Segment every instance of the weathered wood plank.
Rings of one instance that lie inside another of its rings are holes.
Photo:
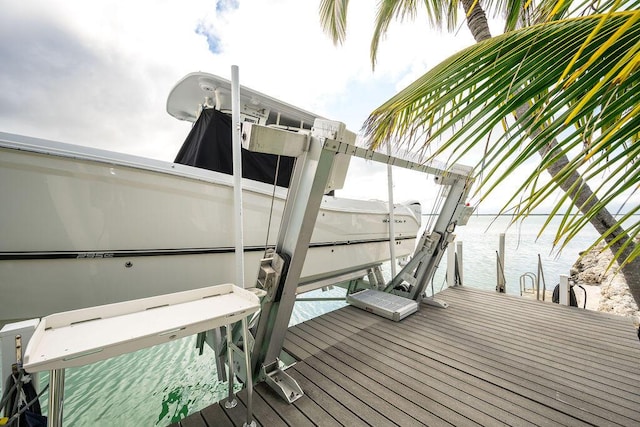
[[[354,414],[370,425],[381,426],[390,426],[394,425],[391,421],[378,412],[374,410],[371,406],[360,400],[353,399],[352,394],[326,376],[314,367],[306,363],[300,363],[295,366],[295,370],[298,371],[333,398],[337,401],[344,405],[348,405],[348,409]]]
[[[236,398],[237,406],[230,408],[226,408],[224,403],[225,401],[219,402],[220,406],[224,412],[232,422],[234,426],[242,426],[246,421],[246,414],[247,410],[244,404],[240,399]],[[256,419],[256,424],[259,426],[263,425]]]
[[[382,425],[514,425],[564,426],[607,425],[637,426],[640,418],[640,346],[631,323],[626,319],[463,287],[445,290],[439,297],[451,304],[446,310],[422,305],[419,311],[398,324],[353,307],[346,307],[289,328],[284,348],[301,361],[287,371],[302,385],[305,395],[292,405],[286,404],[265,385],[258,385],[254,399],[255,418],[262,425]],[[229,411],[216,404],[182,421],[182,426],[242,425],[247,395],[240,393],[239,408]]]
[[[495,408],[501,408],[512,412],[537,425],[555,425],[559,422],[563,425],[587,425],[565,416],[559,416],[552,410],[545,406],[536,404],[532,400],[508,391],[503,388],[482,380],[468,373],[451,367],[435,359],[419,357],[404,351],[399,351],[387,341],[375,337],[367,338],[357,336],[351,341],[342,344],[360,350],[370,358],[386,364],[391,364],[398,370],[416,378],[447,396],[439,400],[439,402],[463,414],[465,409],[460,409],[460,405],[468,405],[479,410],[485,410],[493,413]]]
[[[282,425],[309,426],[313,426],[313,424],[305,414],[299,410],[297,406],[291,405],[286,402],[275,393],[270,387],[261,383],[254,394],[259,400],[265,402],[273,413],[280,417],[280,421],[277,420],[272,423],[261,416],[259,418],[262,424],[266,426],[279,425],[276,423],[282,423]],[[301,399],[305,399],[304,395]]]
[[[341,402],[337,400],[323,389],[318,386],[302,373],[306,370],[308,375],[312,378],[317,374],[304,366],[299,370],[297,365],[288,370],[289,374],[297,381],[304,391],[310,402],[314,402],[319,408],[326,412],[327,416],[319,418],[310,417],[317,425],[341,425],[358,427],[369,426],[360,417],[350,410]],[[298,401],[294,402],[295,405],[302,409],[302,402]]]
[[[640,369],[635,366],[628,368],[624,367],[624,374],[619,363],[614,366],[607,362],[618,353],[609,352],[606,357],[583,348],[567,344],[562,345],[549,343],[543,339],[520,332],[520,328],[506,327],[502,328],[498,327],[494,328],[489,325],[480,327],[473,326],[474,331],[468,331],[470,323],[463,320],[449,318],[442,322],[434,322],[434,316],[426,316],[422,319],[416,317],[406,324],[426,327],[435,334],[440,334],[443,340],[462,340],[477,347],[482,351],[499,351],[501,356],[507,356],[517,365],[552,373],[556,374],[563,371],[569,376],[575,376],[579,382],[581,377],[586,377],[585,381],[591,382],[596,379],[603,384],[624,389],[626,384],[634,390],[640,378]]]
[[[207,426],[212,427],[210,426],[232,427],[234,426],[233,422],[223,410],[219,403],[210,406],[204,409],[200,412],[202,417],[205,421]]]
[[[511,362],[508,357],[500,357],[500,351],[484,351],[462,340],[456,340],[436,334],[428,328],[420,331],[405,324],[391,325],[380,323],[376,329],[369,332],[378,336],[389,336],[388,340],[401,344],[409,351],[416,351],[427,357],[433,357],[434,352],[444,360],[462,364],[463,368],[476,375],[491,381],[495,378],[508,381],[515,387],[521,388],[520,384],[526,385],[522,392],[530,398],[535,400],[543,396],[556,403],[561,395],[562,404],[567,406],[566,410],[574,416],[579,418],[588,413],[593,417],[600,417],[602,423],[608,417],[612,417],[617,422],[625,424],[632,413],[608,399],[605,392],[595,396],[589,388],[576,384],[567,384],[563,377],[564,372],[558,371],[556,376],[546,373],[535,371]],[[611,413],[610,405],[615,405],[615,412]],[[597,387],[597,381],[592,384]]]
[[[253,416],[261,425],[271,427],[284,427],[288,425],[282,412],[276,410],[264,400],[260,393],[259,393],[254,390],[253,397]],[[248,403],[247,398],[247,392],[245,388],[236,395],[246,408]],[[265,384],[260,384],[257,388],[266,388]]]
[[[180,427],[206,427],[206,424],[200,412],[191,415],[187,417],[179,422]]]

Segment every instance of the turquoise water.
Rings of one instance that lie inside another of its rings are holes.
[[[508,228],[509,217],[475,216],[470,219],[468,226],[458,228],[455,232],[456,240],[463,242],[463,275],[464,285],[481,289],[496,290],[496,253],[498,249],[500,233],[505,233],[505,257],[504,274],[506,278],[506,289],[508,294],[520,294],[520,276],[527,272],[537,273],[538,253],[541,258],[547,289],[558,283],[560,274],[569,274],[570,268],[577,259],[580,253],[589,247],[599,236],[590,224],[560,252],[553,248],[553,237],[561,217],[554,218],[543,235],[537,239],[538,233],[546,220],[547,216],[530,216],[522,225]],[[444,261],[434,279],[436,292],[442,287],[445,279],[444,271],[446,265]]]
[[[199,357],[195,345],[195,336],[79,368],[67,369],[66,374],[64,420],[65,426],[166,426],[225,397],[227,393],[226,383],[217,382],[213,353],[206,345],[204,355]],[[586,230],[559,254],[551,252],[551,236],[548,232],[536,241],[536,235],[545,217],[531,217],[521,228],[512,228],[506,231],[506,251],[505,272],[508,293],[519,293],[519,276],[524,273],[537,270],[537,255],[541,253],[547,284],[551,286],[556,284],[560,274],[568,274],[580,251],[584,250],[597,236],[593,229]],[[472,218],[467,226],[456,229],[457,241],[463,241],[465,286],[494,290],[496,285],[496,256],[499,234],[505,231],[509,218],[499,218],[492,226],[493,217],[476,216]],[[290,324],[295,324],[323,313],[344,306],[340,301],[324,302],[297,302]],[[344,290],[337,287],[326,292],[314,291],[312,296],[337,297],[344,296]],[[433,280],[436,292],[444,288],[444,262]],[[390,279],[390,267],[386,265],[383,273]],[[46,384],[48,376],[42,375],[41,383]],[[43,407],[46,407],[47,393],[43,397]]]

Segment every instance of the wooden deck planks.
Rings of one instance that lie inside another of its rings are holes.
[[[254,395],[254,414],[259,425],[355,425],[458,425],[568,426],[609,425],[635,426],[640,424],[640,346],[631,322],[624,318],[466,288],[446,289],[439,297],[451,304],[446,310],[422,305],[419,312],[398,323],[371,314],[353,307],[346,307],[290,328],[285,341],[285,350],[301,361],[287,371],[302,385],[305,395],[292,405],[286,404],[263,383],[258,386]],[[239,408],[227,410],[216,404],[180,422],[181,426],[242,425],[247,394],[239,393]]]

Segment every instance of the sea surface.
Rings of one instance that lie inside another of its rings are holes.
[[[64,426],[166,426],[227,396],[227,385],[217,381],[213,352],[207,346],[200,357],[195,347],[195,336],[183,339],[83,367],[66,370]],[[489,290],[496,289],[496,256],[500,233],[506,233],[506,253],[504,269],[508,294],[520,294],[520,275],[537,271],[538,254],[541,258],[548,290],[559,281],[560,274],[567,274],[581,252],[595,240],[597,233],[590,226],[560,252],[552,250],[553,232],[560,219],[554,219],[549,230],[537,239],[538,233],[546,217],[536,216],[528,218],[524,224],[507,229],[509,217],[473,216],[466,227],[459,227],[455,232],[458,241],[463,241],[463,277],[465,286]],[[292,325],[343,306],[341,301],[297,302],[290,323]],[[344,289],[336,287],[327,291],[317,290],[303,297],[344,297]],[[445,288],[445,259],[432,281],[436,293]],[[382,267],[387,280],[392,276],[388,264]],[[45,373],[40,379],[41,386],[48,382],[48,377]],[[44,409],[48,397],[46,392],[42,399]],[[429,220],[425,215],[423,224]]]

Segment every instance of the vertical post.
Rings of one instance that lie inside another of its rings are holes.
[[[50,383],[48,409],[48,427],[61,427],[63,423],[64,386],[65,370],[63,369],[50,370],[50,377],[49,379]]]
[[[225,403],[225,408],[229,409],[234,408],[237,404],[237,400],[235,399],[234,388],[234,375],[235,377],[234,368],[233,347],[232,336],[233,334],[231,325],[229,323],[226,327],[227,355],[227,364],[229,368],[228,381],[228,397]],[[251,382],[248,379],[247,383]]]
[[[541,258],[539,253],[538,255],[538,261],[536,279],[535,285],[536,287],[536,297],[539,302],[540,299],[540,288],[541,268]]]
[[[569,279],[568,275],[560,275],[559,296],[559,305],[569,306]]]
[[[250,353],[248,335],[247,317],[242,317],[242,328],[244,355],[246,375],[247,401],[247,410],[246,421],[243,427],[254,427],[257,425],[253,420],[252,410],[253,400],[253,375],[251,367]]]
[[[235,247],[236,267],[236,285],[244,289],[244,258],[243,235],[242,185],[242,172],[240,114],[240,96],[239,73],[238,66],[233,65],[231,69],[232,81],[232,144],[233,166],[234,188]]]
[[[456,244],[456,250],[457,258],[456,256],[458,266],[458,270],[460,282],[460,286],[464,284],[463,271],[463,242],[459,240]]]
[[[0,352],[1,356],[0,363],[0,375],[1,381],[7,379],[12,372],[12,365],[18,363],[16,355],[16,348],[15,341],[17,336],[21,336],[22,346],[25,350],[39,322],[39,319],[31,319],[15,323],[9,323],[3,326],[0,330]],[[32,374],[32,382],[37,391],[38,379],[38,373]],[[0,386],[4,386],[3,382]]]
[[[447,250],[447,287],[453,287],[456,285],[455,274],[455,245],[448,245]]]
[[[506,293],[506,284],[504,272],[505,266],[505,233],[500,233],[499,238],[499,247],[497,261],[497,282],[496,291],[500,293]]]
[[[396,268],[395,245],[395,227],[394,206],[393,189],[392,166],[389,164],[387,164],[388,186],[388,193],[389,215],[389,231],[390,241],[389,239],[390,249],[391,271],[392,277],[396,277]],[[387,154],[391,157],[391,148],[390,143],[387,143]]]

